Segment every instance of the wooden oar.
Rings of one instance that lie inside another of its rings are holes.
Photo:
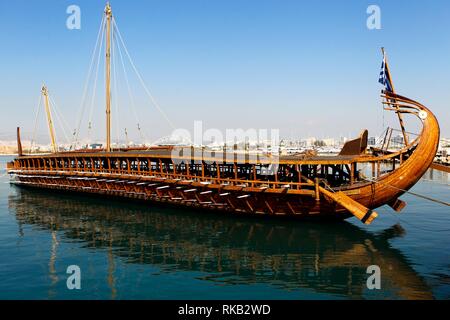
[[[368,225],[379,215],[376,212],[368,208],[356,201],[352,199],[344,193],[340,191],[334,192],[328,190],[324,188],[319,185],[319,179],[316,178],[315,182],[305,177],[302,177],[303,180],[309,183],[314,184],[317,192],[317,190],[322,194],[326,196],[330,199],[334,201],[346,209],[362,222]],[[320,197],[316,199],[320,202]]]
[[[320,186],[319,187],[320,192],[346,209],[365,224],[370,224],[378,215],[376,212],[364,206],[358,202],[352,199],[344,193],[340,191],[336,192],[332,192]]]

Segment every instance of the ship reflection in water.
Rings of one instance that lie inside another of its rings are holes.
[[[58,246],[62,243],[81,243],[80,251],[100,251],[108,256],[107,274],[101,276],[111,290],[105,298],[127,298],[126,294],[119,295],[121,290],[127,290],[126,286],[121,287],[116,281],[117,261],[123,266],[139,265],[143,271],[146,267],[159,268],[159,277],[169,274],[195,273],[195,277],[208,285],[220,286],[235,285],[262,285],[283,292],[308,291],[313,293],[306,297],[315,298],[320,294],[325,294],[325,298],[373,298],[432,299],[432,294],[422,278],[416,273],[402,253],[390,246],[389,240],[403,235],[404,231],[398,224],[377,234],[369,233],[347,222],[336,224],[314,224],[291,221],[260,220],[247,218],[229,217],[163,208],[148,209],[142,205],[131,205],[117,202],[107,203],[102,200],[81,198],[65,195],[55,195],[16,188],[9,198],[10,211],[14,213],[22,231],[28,225],[51,233],[50,258],[48,269],[50,282],[59,281],[54,270],[58,260]],[[366,286],[367,277],[366,268],[370,265],[379,265],[382,273],[382,290],[368,290]],[[151,292],[145,293],[148,288],[134,284],[135,290],[141,290],[141,297],[152,298]],[[251,293],[241,297],[237,293],[234,298],[252,298]],[[267,299],[283,297],[268,293]],[[175,298],[167,288],[166,298]],[[83,259],[83,253],[79,253],[79,260]],[[208,298],[222,298],[213,295]],[[196,299],[194,292],[190,297]],[[131,272],[130,277],[137,277]]]

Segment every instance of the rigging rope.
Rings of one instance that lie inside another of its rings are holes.
[[[30,153],[32,153],[33,146],[35,141],[37,128],[38,119],[40,112],[41,106],[42,96],[40,93],[38,103],[38,107],[36,111],[35,117],[34,126],[32,137],[30,144]]]
[[[73,143],[75,148],[78,141],[79,133],[81,125],[82,120],[86,106],[86,99],[88,87],[88,83],[92,73],[92,69],[97,48],[99,48],[99,52],[101,51],[101,47],[103,42],[103,36],[105,28],[105,15],[103,14],[98,33],[95,46],[91,56],[91,60],[84,86],[82,98],[81,100],[80,111],[78,119],[78,124],[73,134],[74,136],[74,141]],[[98,43],[101,38],[101,44]],[[98,71],[98,66],[97,69]]]
[[[70,127],[68,124],[60,111],[58,106],[53,98],[49,95],[49,99],[54,111],[60,127],[60,129],[62,129],[64,137],[66,138],[67,143],[70,143],[70,138],[68,137],[66,129],[68,129],[68,131],[70,131]]]
[[[117,24],[115,17],[112,17],[112,38],[113,42],[112,49],[116,53],[112,54],[113,58],[113,74],[114,100],[116,112],[116,127],[117,143],[119,143],[119,123],[118,106],[119,102],[117,89],[118,85],[116,66],[118,58],[115,57],[117,51],[118,51],[124,74],[133,114],[136,121],[137,129],[141,138],[146,140],[146,137],[141,128],[136,110],[136,105],[133,96],[129,80],[127,75],[123,56],[126,55],[132,68],[150,101],[168,123],[172,129],[176,129],[174,125],[162,109],[154,97],[145,83],[134,62],[126,46]],[[84,86],[77,126],[73,132],[73,141],[70,147],[76,148],[79,142],[79,138],[81,125],[86,109],[89,105],[87,101],[89,95],[88,84],[93,77],[94,85],[91,97],[89,114],[88,131],[88,140],[89,142],[92,128],[92,119],[95,102],[101,53],[103,52],[104,35],[106,31],[106,22],[105,15],[103,15],[98,32],[94,49],[91,56],[90,63]],[[125,54],[122,54],[122,50],[122,46]],[[57,113],[57,117],[61,116]],[[95,58],[97,54],[97,60]]]
[[[113,28],[115,28],[119,39],[130,62],[130,63],[138,78],[145,91],[153,104],[161,114],[171,127],[172,129],[176,129],[174,125],[170,120],[156,101],[155,99],[146,85],[141,75],[138,71],[130,55],[122,37],[117,25],[115,21],[115,19],[112,20],[113,24]]]
[[[417,197],[448,206],[450,206],[450,204],[443,201],[426,196],[402,189],[382,182],[364,177],[363,179],[370,182],[382,184],[395,189],[408,193]],[[450,230],[450,229],[442,229],[440,230],[424,228],[422,226],[418,226],[400,218],[399,215],[391,211],[387,211],[397,218],[398,221],[404,224],[406,224],[414,228],[425,231],[432,232],[449,232]]]
[[[92,129],[92,121],[94,106],[95,102],[98,79],[98,75],[101,56],[102,52],[103,44],[104,37],[103,37],[105,30],[105,26],[104,26],[101,37],[101,42],[99,48],[96,65],[96,69],[95,74],[93,92],[91,98],[91,99],[88,122],[88,141],[90,142],[91,131]]]
[[[112,36],[112,40],[113,38],[111,49],[112,65],[113,73],[112,77],[113,81],[114,95],[111,94],[115,110],[115,116],[114,114],[116,124],[115,128],[116,134],[116,140],[117,148],[120,148],[119,141],[119,117],[118,88],[117,84],[116,63],[115,47],[114,43],[115,33],[113,28]]]
[[[396,187],[386,183],[382,183],[381,181],[376,180],[365,177],[364,179],[367,181],[384,185],[398,190],[415,196],[423,199],[431,201],[437,203],[447,206],[450,206],[450,203],[437,199],[431,198],[433,197],[426,196],[413,192]]]
[[[137,124],[137,128],[140,135],[142,141],[145,143],[144,141],[148,139],[146,137],[145,135],[142,131],[140,127],[139,120],[136,110],[135,103],[131,90],[131,88],[126,71],[125,65],[121,48],[116,36],[116,38],[115,39],[117,43],[117,47],[119,54],[120,59],[125,80],[127,87],[128,94],[129,96],[133,114],[135,118]]]

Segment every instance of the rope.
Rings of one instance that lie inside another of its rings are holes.
[[[389,211],[392,215],[396,217],[398,221],[404,224],[406,224],[414,228],[425,231],[434,232],[449,232],[450,230],[450,229],[445,229],[439,230],[433,229],[429,229],[414,225],[402,219],[397,215],[390,211]],[[386,185],[393,188],[400,190],[418,197],[449,206],[450,204],[440,200],[435,199],[402,189],[390,185],[384,184]],[[324,188],[334,193],[335,191],[326,183],[324,183]],[[378,183],[382,184],[381,182],[365,178],[365,180],[376,183]]]
[[[130,103],[132,108],[133,114],[135,118],[137,125],[138,131],[144,143],[147,139],[145,135],[141,130],[139,122],[139,119],[136,111],[135,102],[132,93],[131,88],[126,71],[125,65],[121,49],[118,41],[116,36],[115,41],[116,39],[117,45],[117,46],[121,63],[124,75],[128,93],[130,99]]]
[[[363,178],[368,181],[385,185],[389,187],[397,189],[406,193],[408,193],[417,197],[425,199],[434,202],[448,206],[450,205],[450,204],[443,201],[426,196],[425,196],[409,191],[390,185],[371,179],[367,178]],[[423,227],[412,224],[409,222],[400,218],[399,216],[391,211],[387,211],[390,213],[400,222],[416,229],[429,232],[450,232],[450,229],[442,229],[440,230],[424,228]]]
[[[59,108],[54,99],[49,95],[49,99],[51,103],[53,106],[53,110],[56,116],[59,125],[62,130],[63,134],[66,139],[67,143],[70,143],[70,138],[68,137],[66,129],[68,129],[70,132],[70,127],[66,121],[62,114],[59,110]]]
[[[397,215],[391,211],[388,212],[390,213],[397,218],[397,221],[401,222],[401,223],[409,225],[409,226],[423,231],[434,232],[450,232],[450,229],[444,229],[438,230],[434,229],[422,228],[424,227],[414,225],[402,219]],[[440,200],[438,200],[412,192],[408,191],[392,186],[386,184],[386,185],[416,196],[435,202],[449,206],[450,204],[444,202]],[[324,188],[330,191],[331,192],[335,193],[335,192],[325,181],[324,184]],[[365,179],[365,180],[381,184],[381,182],[368,179]]]
[[[115,33],[113,28],[112,39],[113,39],[113,43],[111,47],[112,67],[113,73],[112,77],[113,81],[114,94],[112,97],[113,102],[115,110],[115,115],[116,129],[115,127],[116,135],[116,140],[117,148],[120,148],[119,141],[119,114],[118,89],[117,85],[116,66],[116,62],[115,47],[114,43]]]
[[[34,125],[33,133],[31,142],[30,143],[30,153],[32,152],[33,146],[35,141],[37,128],[38,118],[40,113],[42,97],[40,93],[38,103],[38,107],[36,111]]]
[[[337,192],[330,187],[332,186],[329,186],[326,180],[322,180],[321,182],[323,182],[324,188],[329,191],[333,193],[335,193]],[[311,182],[313,182],[312,180]]]
[[[96,95],[97,86],[98,80],[98,76],[100,61],[102,50],[104,37],[103,37],[105,30],[105,26],[103,26],[103,28],[101,38],[101,42],[99,48],[97,59],[96,68],[93,91],[91,99],[89,115],[88,122],[88,142],[90,142],[90,138],[92,126],[92,121],[94,106]]]
[[[130,62],[130,63],[138,78],[145,91],[153,104],[161,114],[171,127],[173,129],[175,129],[175,126],[173,124],[156,101],[155,99],[146,85],[142,77],[138,71],[128,51],[120,32],[117,25],[115,21],[115,19],[113,19],[113,26],[116,30],[120,41]]]
[[[73,145],[74,143],[74,147],[78,141],[79,131],[80,131],[81,123],[84,113],[86,105],[86,99],[88,87],[88,83],[92,73],[92,69],[94,61],[95,54],[98,47],[101,52],[101,48],[103,41],[104,25],[105,19],[105,15],[103,15],[102,18],[97,36],[96,43],[93,51],[91,56],[91,60],[87,75],[85,81],[82,98],[80,105],[80,111],[78,119],[78,124],[74,132],[74,140]],[[100,46],[98,46],[100,38],[101,40]],[[98,71],[98,66],[97,69]]]
[[[373,179],[365,178],[364,179],[370,182],[382,184],[387,186],[398,190],[415,196],[426,200],[441,204],[446,206],[450,206],[450,203],[437,199],[427,196],[423,195],[413,192],[396,187]]]

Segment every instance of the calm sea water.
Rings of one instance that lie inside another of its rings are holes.
[[[143,204],[130,204],[99,199],[32,191],[9,185],[4,169],[5,163],[12,157],[0,157],[0,292],[0,299],[377,299],[450,299],[450,211],[447,207],[408,195],[402,196],[409,204],[401,214],[394,213],[387,206],[376,210],[381,214],[371,226],[365,226],[353,219],[338,224],[326,224],[273,220],[257,220],[175,210]],[[450,201],[450,178],[448,174],[435,171],[427,174],[412,190],[447,201]],[[381,269],[381,290],[368,290],[366,286],[368,265],[378,265]],[[81,270],[81,290],[67,290],[68,265],[78,265]]]

